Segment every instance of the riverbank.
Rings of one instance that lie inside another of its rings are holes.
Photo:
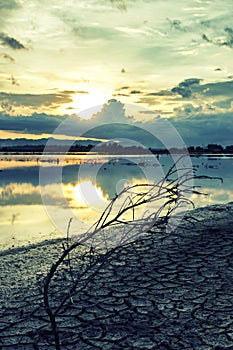
[[[233,222],[233,202],[225,205],[215,205],[188,212],[189,220],[183,220],[182,225],[171,235],[153,230],[142,238],[124,247],[119,248],[88,285],[73,296],[57,316],[58,326],[62,343],[62,349],[125,349],[189,349],[202,350],[233,349]],[[5,251],[0,254],[1,294],[0,299],[0,349],[54,349],[50,325],[42,301],[41,283],[49,268],[62,252],[63,248],[61,240],[55,240],[33,245]],[[54,300],[59,300],[70,282],[65,267],[55,280],[52,288]],[[74,270],[78,268],[74,264]]]

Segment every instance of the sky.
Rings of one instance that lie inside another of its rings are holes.
[[[133,0],[69,0],[65,2],[60,0],[0,0],[0,138],[39,138],[51,135],[66,118],[76,118],[79,137],[88,128],[108,122],[130,123],[142,128],[152,125],[156,130],[156,123],[166,120],[174,126],[187,145],[206,145],[210,143],[232,144],[233,118],[233,67],[232,63],[233,47],[233,0]],[[111,130],[106,128],[101,134],[92,133],[92,137],[110,138]],[[83,112],[87,109],[104,104],[92,114]],[[129,137],[130,132],[123,135],[119,132],[116,138],[122,136]]]

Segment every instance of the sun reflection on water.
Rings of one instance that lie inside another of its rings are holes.
[[[77,184],[74,189],[74,195],[77,201],[78,202],[82,202],[86,204],[87,206],[98,207],[98,209],[102,201],[106,205],[108,201],[109,198],[106,198],[106,196],[104,196],[103,192],[100,188],[96,186],[90,181],[84,181]]]

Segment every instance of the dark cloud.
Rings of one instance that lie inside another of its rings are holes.
[[[119,96],[128,97],[131,95],[120,93],[116,93],[118,94],[113,94],[114,97],[118,96],[121,97]]]
[[[206,41],[211,43],[212,41],[208,38],[206,34],[202,34],[202,39]]]
[[[170,89],[166,90],[162,90],[155,92],[148,92],[144,94],[144,96],[140,97],[137,103],[144,103],[149,106],[153,106],[159,103],[161,97],[166,97],[167,103],[173,103],[176,101],[180,101],[181,99],[188,100],[202,99],[204,103],[208,103],[209,98],[214,98],[216,102],[214,103],[213,107],[218,106],[222,108],[230,108],[230,104],[232,100],[233,83],[232,79],[228,81],[201,84],[202,79],[194,78],[190,78],[181,82],[176,86]]]
[[[228,96],[232,97],[233,85],[233,80],[228,81],[213,83],[209,83],[201,85],[200,84],[199,90],[202,94],[206,96],[217,97],[217,96],[221,97],[222,96],[224,98]]]
[[[194,78],[189,78],[187,79],[186,79],[178,85],[184,87],[190,87],[192,85],[196,84],[200,84],[201,80],[202,79]]]
[[[114,90],[116,91],[127,90],[131,88],[128,86],[123,86]]]
[[[0,56],[9,61],[10,62],[14,63],[15,61],[15,59],[11,56],[8,54],[2,53],[4,54],[0,54]]]
[[[212,143],[220,143],[224,145],[232,144],[233,117],[231,113],[213,114],[209,114],[199,113],[192,117],[188,118],[173,118],[168,120],[175,126],[187,145],[198,145]]]
[[[89,138],[91,137],[107,139],[115,138],[117,139],[122,137],[131,140],[135,140],[149,146],[155,144],[154,137],[146,131],[142,123],[134,123],[131,117],[126,116],[123,104],[113,99],[103,106],[101,111],[95,114],[90,120],[86,120],[79,117],[72,116],[67,119],[63,117],[54,116],[50,116],[46,114],[34,114],[29,117],[19,116],[14,117],[4,114],[0,114],[0,124],[3,130],[9,130],[21,133],[32,133],[36,134],[49,133],[53,133],[56,128],[60,125],[60,129],[55,132],[57,133],[61,133],[66,135],[81,136]]]
[[[205,34],[202,35],[202,39],[207,42],[219,46],[226,46],[232,48],[233,48],[233,30],[232,28],[227,26],[224,30],[224,38],[219,39],[219,37],[211,38],[210,38]]]
[[[167,20],[170,24],[171,28],[174,29],[184,32],[188,31],[187,30],[183,25],[181,21],[177,19],[172,20],[168,18],[167,19]]]
[[[183,110],[184,117],[181,116],[181,110],[179,116],[168,119],[181,135],[187,145],[197,145],[212,143],[232,144],[233,117],[232,113],[217,113],[210,109],[208,113],[203,112],[201,106],[196,107],[188,103]],[[145,122],[135,121],[131,118],[127,118],[123,109],[123,105],[116,102],[116,106],[120,109],[113,108],[114,112],[114,118],[123,124],[114,126],[105,125],[103,128],[101,122],[109,120],[111,106],[108,106],[102,109],[102,111],[98,113],[95,120],[88,122],[90,126],[97,126],[94,128],[90,128],[90,131],[85,135],[86,137],[109,138],[109,136],[116,139],[122,137],[136,140],[147,146],[153,146],[157,143],[153,138],[146,130],[150,131],[156,135],[163,135],[167,138],[169,132],[166,125],[164,122],[166,119],[160,117],[155,113],[153,113],[154,117],[152,120]],[[78,124],[82,130],[83,121],[79,121]]]
[[[145,99],[147,99],[147,95],[149,97],[158,96],[156,97],[169,96],[173,96],[176,94],[178,94],[185,98],[190,97],[192,94],[192,90],[196,91],[197,90],[197,86],[200,86],[201,79],[195,78],[190,78],[183,81],[177,86],[173,88],[170,90],[162,90],[155,92],[149,92],[145,94]],[[141,93],[141,91],[140,91],[136,93]]]
[[[62,94],[67,95],[82,94],[89,94],[89,92],[85,90],[65,90],[61,92]]]
[[[10,113],[13,109],[12,105],[7,102],[3,102],[1,103],[1,107],[5,112],[6,113]]]
[[[172,91],[168,90],[162,90],[157,92],[153,92],[147,93],[146,97],[147,96],[170,96],[174,95]]]
[[[10,80],[12,85],[20,86],[19,85],[19,84],[13,75],[11,75],[10,79],[8,80]]]
[[[86,91],[62,91],[60,92],[48,94],[17,94],[1,92],[0,95],[0,102],[7,102],[13,106],[24,106],[36,108],[45,106],[46,107],[51,107],[49,108],[56,107],[61,104],[73,102],[72,95],[75,94],[88,94],[88,92]],[[15,78],[12,75],[11,80],[12,84],[16,84]]]
[[[130,94],[141,94],[141,91],[137,90],[134,90],[130,91]]]
[[[198,89],[196,88],[200,86],[201,79],[195,78],[190,78],[183,81],[177,86],[173,88],[170,90],[162,90],[155,92],[150,92],[145,95],[146,96],[151,97],[155,96],[159,97],[164,96],[173,96],[177,94],[181,95],[183,98],[187,98],[191,97],[192,93],[192,91],[196,91]]]
[[[89,92],[88,91],[80,90],[75,92],[77,94],[89,94]]]
[[[225,31],[227,38],[226,42],[225,42],[222,44],[230,47],[233,48],[233,29],[229,27],[227,27],[226,26]]]
[[[131,88],[128,86],[122,86],[124,87],[120,87],[119,90],[123,90]]]
[[[191,97],[191,95],[194,99],[196,93],[199,97],[215,97],[224,98],[224,99],[228,96],[232,96],[233,86],[233,80],[220,82],[208,83],[204,84],[200,84],[201,80],[202,79],[192,78],[191,79],[187,79],[179,84],[178,86],[171,89],[171,92],[176,93],[177,93],[183,97]]]
[[[192,91],[191,86],[194,85],[199,85],[199,84],[201,80],[199,79],[193,78],[189,78],[191,79],[187,79],[179,84],[178,86],[173,88],[171,91],[175,93],[177,93],[183,97],[183,98],[187,98],[191,97],[192,93]]]
[[[26,48],[26,47],[16,39],[12,37],[10,37],[4,33],[0,33],[0,40],[2,44],[2,45],[7,46],[15,50],[27,49]]]
[[[52,133],[56,128],[65,118],[55,116],[51,116],[44,114],[34,114],[29,117],[21,116],[13,117],[6,114],[0,114],[0,124],[2,130],[14,131],[22,133],[42,134],[43,133]]]
[[[177,116],[167,119],[170,121],[160,117],[155,113],[148,111],[139,110],[140,114],[154,114],[153,120],[140,122],[135,120],[131,117],[127,117],[125,111],[123,104],[113,99],[103,106],[102,110],[94,115],[92,119],[86,120],[73,116],[68,118],[56,116],[50,116],[46,114],[34,114],[30,117],[20,116],[14,117],[4,114],[0,114],[0,124],[2,130],[9,130],[21,133],[32,133],[36,134],[51,133],[60,125],[61,129],[56,131],[65,135],[82,136],[89,138],[91,137],[103,139],[114,139],[124,138],[137,141],[148,147],[159,147],[158,141],[153,135],[163,136],[167,141],[173,143],[173,135],[168,133],[173,132],[167,128],[169,122],[175,127],[187,145],[198,145],[212,143],[219,143],[226,145],[232,143],[233,118],[232,113],[218,113],[210,109],[208,113],[204,112],[201,107],[196,107],[189,103],[182,109],[177,110]]]

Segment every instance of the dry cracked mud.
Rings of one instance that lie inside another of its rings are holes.
[[[146,235],[126,246],[118,248],[85,288],[79,286],[72,297],[61,308],[57,316],[57,320],[62,349],[80,349],[85,350],[98,349],[111,350],[130,349],[182,349],[208,350],[233,349],[233,203],[196,209],[188,214],[192,219],[183,223],[176,231],[170,234],[153,230]],[[0,349],[30,349],[54,349],[53,338],[49,321],[43,305],[43,298],[40,288],[41,282],[53,261],[57,259],[63,248],[61,240],[0,252],[1,289],[0,322]],[[53,281],[51,296],[55,306],[67,291],[70,282],[65,266]],[[74,272],[79,269],[73,257]]]

